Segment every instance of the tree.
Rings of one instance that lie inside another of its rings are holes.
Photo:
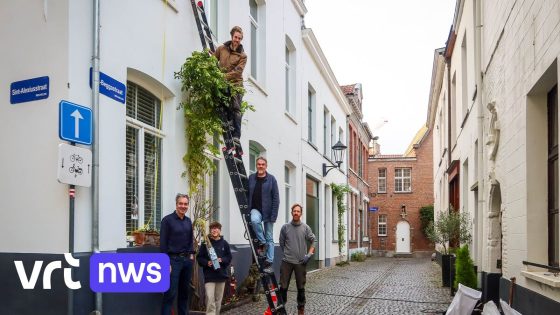
[[[468,214],[464,212],[460,213],[456,211],[450,206],[449,210],[439,213],[437,219],[429,224],[426,230],[429,239],[436,244],[440,244],[443,248],[443,254],[446,255],[449,253],[448,248],[449,242],[455,240],[461,243],[470,243],[472,237],[471,232],[471,223]]]

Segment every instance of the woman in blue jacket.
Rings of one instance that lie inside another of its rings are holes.
[[[219,268],[215,269],[206,245],[204,241],[201,245],[197,257],[197,262],[203,269],[204,279],[205,283],[206,301],[207,309],[206,314],[220,314],[221,305],[226,281],[228,279],[227,268],[231,262],[232,258],[229,244],[221,235],[221,224],[218,222],[212,222],[209,227],[210,231],[210,242],[217,256],[217,260],[219,264]]]

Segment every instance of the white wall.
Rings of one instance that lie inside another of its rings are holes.
[[[92,101],[89,79],[92,51],[92,4],[86,0],[16,4],[4,3],[0,4],[0,25],[10,24],[10,28],[0,27],[0,35],[15,48],[8,50],[0,62],[4,70],[0,75],[1,84],[8,87],[11,82],[47,75],[51,78],[49,99],[14,105],[5,97],[0,108],[0,141],[12,154],[3,154],[0,158],[2,171],[0,209],[5,225],[12,237],[9,244],[1,244],[0,252],[63,252],[67,250],[68,236],[68,207],[67,186],[56,182],[57,145],[63,141],[58,138],[58,102],[63,99],[89,107]],[[249,166],[249,140],[257,142],[265,148],[269,171],[279,182],[281,204],[274,238],[277,242],[281,224],[287,221],[284,200],[284,167],[286,160],[295,165],[293,201],[305,203],[305,180],[307,173],[320,181],[320,209],[329,209],[330,196],[325,200],[324,187],[332,182],[347,183],[345,174],[334,169],[326,178],[322,177],[322,163],[327,162],[320,153],[307,144],[307,87],[310,82],[316,90],[316,117],[317,145],[322,145],[323,106],[327,106],[337,122],[345,131],[347,106],[326,60],[318,60],[317,50],[312,55],[302,39],[300,14],[292,1],[267,1],[266,5],[266,76],[256,81],[249,81],[250,61],[245,70],[246,99],[257,111],[245,113],[242,129],[242,143],[246,149],[245,162]],[[192,51],[201,49],[190,3],[176,0],[174,8],[162,1],[152,1],[141,4],[131,0],[102,3],[101,8],[100,71],[125,84],[129,80],[140,85],[163,100],[163,130],[162,183],[163,215],[174,211],[174,193],[187,191],[186,179],[180,177],[185,168],[182,160],[185,150],[183,112],[176,109],[181,100],[180,83],[173,75]],[[125,246],[125,185],[126,105],[100,94],[99,178],[100,250],[112,250]],[[220,171],[220,213],[226,238],[233,244],[246,244],[238,208],[225,165],[222,161]],[[91,189],[78,187],[76,196],[75,251],[91,251]],[[243,44],[250,59],[249,3],[240,1],[220,5],[220,14],[229,25],[220,27],[220,41],[229,39],[229,26],[240,25],[246,32]],[[293,115],[285,115],[284,67],[286,34],[296,47],[296,109]],[[332,218],[332,214],[320,214],[321,260],[339,255],[324,227]],[[31,237],[25,230],[42,229],[50,236],[49,242]]]
[[[67,250],[68,225],[58,222],[68,222],[68,202],[67,185],[58,184],[56,177],[58,145],[58,104],[60,100],[69,98],[68,87],[68,49],[68,1],[52,1],[47,3],[34,1],[16,2],[7,1],[0,3],[0,37],[5,44],[0,61],[0,85],[4,88],[0,100],[0,143],[2,147],[0,158],[0,215],[5,234],[10,236],[0,242],[0,252],[62,252]],[[49,75],[50,89],[48,99],[11,105],[8,92],[11,82],[34,78]],[[41,230],[43,235],[49,235],[49,240],[37,238],[35,230]],[[82,194],[83,190],[78,190],[78,194]]]

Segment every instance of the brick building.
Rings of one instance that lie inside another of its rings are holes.
[[[367,180],[368,170],[368,145],[373,138],[372,134],[367,123],[363,122],[362,104],[363,94],[362,86],[359,82],[355,84],[340,86],[347,99],[351,107],[352,111],[348,118],[348,185],[351,190],[348,194],[348,212],[347,210],[348,222],[347,229],[349,244],[349,254],[359,251],[367,253],[370,247],[369,224],[367,212],[369,197],[369,185]]]
[[[433,251],[433,247],[421,231],[420,214],[420,207],[433,204],[432,131],[424,126],[417,134],[409,147],[403,155],[384,155],[378,154],[369,157],[368,180],[370,184],[370,199],[368,212],[370,225],[371,251],[377,255],[412,254],[420,254]]]

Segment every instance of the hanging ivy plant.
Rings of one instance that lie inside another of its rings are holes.
[[[185,132],[188,148],[183,160],[187,167],[187,173],[182,175],[188,175],[189,181],[189,192],[193,192],[203,185],[205,174],[215,171],[212,155],[218,156],[220,152],[211,139],[218,134],[218,140],[223,131],[219,113],[220,106],[229,106],[232,96],[245,93],[243,87],[234,85],[225,79],[225,75],[219,68],[217,59],[206,51],[201,52],[195,51],[186,60],[179,71],[175,73],[175,78],[181,80],[182,86],[181,90],[186,94],[186,98],[181,104],[186,122]],[[255,110],[244,101],[241,106],[242,114],[248,109]]]
[[[344,214],[346,210],[346,206],[344,202],[344,195],[351,191],[348,185],[336,184],[332,183],[331,186],[333,195],[335,196],[337,201],[338,221],[337,231],[338,233],[338,242],[339,256],[341,256],[345,245],[345,237],[346,227],[342,223]]]

